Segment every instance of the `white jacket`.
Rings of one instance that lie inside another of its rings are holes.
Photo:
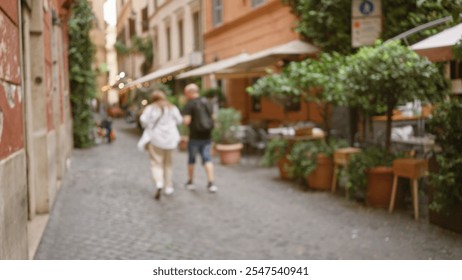
[[[181,124],[183,119],[181,114],[177,107],[173,106],[165,108],[163,114],[160,107],[154,104],[152,104],[147,106],[140,117],[140,122],[145,128],[140,142],[144,138],[146,139],[145,143],[138,143],[144,148],[144,145],[149,142],[156,147],[163,149],[175,149],[180,141],[180,136],[178,130],[177,125]]]

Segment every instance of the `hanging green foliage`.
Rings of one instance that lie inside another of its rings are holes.
[[[144,57],[144,61],[141,66],[141,71],[143,75],[148,74],[152,66],[153,60],[153,46],[152,41],[150,37],[142,38],[143,37],[134,36],[132,39],[132,48],[134,52],[138,52],[142,54]]]
[[[92,146],[94,144],[92,133],[94,126],[94,122],[92,114],[91,101],[95,96],[96,92],[96,74],[92,67],[95,51],[95,47],[90,39],[89,33],[92,28],[94,19],[95,18],[90,5],[87,0],[78,0],[73,2],[72,9],[72,15],[69,21],[69,65],[70,87],[71,92],[70,96],[72,108],[73,120],[73,129],[74,145],[79,148]]]
[[[284,4],[288,4],[298,19],[296,30],[304,37],[327,52],[336,51],[345,54],[350,53],[354,50],[351,46],[351,12],[352,0],[281,0]],[[462,0],[382,0],[383,26],[383,31],[381,35],[381,39],[386,40],[410,29],[431,21],[448,16],[452,16],[458,20],[460,12],[462,14]],[[437,32],[443,28],[447,27],[447,25],[441,25],[441,26],[423,31],[409,38],[408,42],[411,44]]]
[[[143,75],[148,74],[152,66],[153,60],[153,46],[152,41],[150,37],[145,38],[137,36],[133,36],[131,39],[131,46],[128,46],[122,42],[118,40],[115,42],[114,47],[116,51],[119,55],[126,55],[134,53],[141,53],[144,57],[144,61],[141,66],[141,71]]]
[[[117,54],[122,55],[126,55],[130,53],[130,47],[127,46],[122,42],[118,40],[114,43],[114,47],[117,53]]]

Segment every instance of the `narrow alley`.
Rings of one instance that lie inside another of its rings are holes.
[[[159,202],[154,200],[147,153],[143,154],[135,148],[139,134],[134,126],[118,120],[115,124],[117,139],[113,144],[102,144],[90,149],[74,150],[70,169],[59,192],[47,227],[36,255],[35,259],[462,259],[462,237],[429,224],[425,216],[417,222],[412,219],[412,212],[401,208],[392,215],[383,210],[372,209],[329,193],[308,191],[294,183],[279,180],[276,169],[259,168],[254,158],[244,158],[240,165],[227,167],[216,164],[218,192],[214,194],[206,192],[204,171],[196,165],[196,190],[190,191],[183,188],[183,184],[186,180],[186,152],[174,152],[174,163],[175,193],[171,196],[163,196]]]

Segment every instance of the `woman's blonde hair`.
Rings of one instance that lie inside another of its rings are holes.
[[[167,108],[172,106],[172,105],[168,100],[164,92],[160,90],[156,90],[152,92],[151,97],[151,102],[161,107],[162,108]]]

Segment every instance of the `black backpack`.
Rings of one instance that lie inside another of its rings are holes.
[[[193,109],[193,114],[192,118],[193,120],[192,125],[194,130],[198,132],[207,132],[212,130],[214,126],[214,122],[213,122],[211,109],[206,99],[204,98],[200,98],[199,100],[195,102],[195,105]]]

